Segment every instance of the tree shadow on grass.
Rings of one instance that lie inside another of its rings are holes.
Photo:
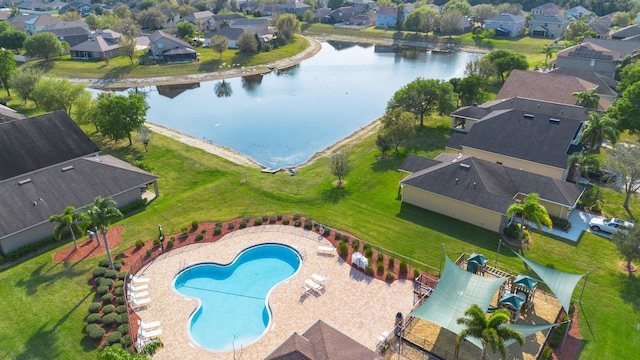
[[[629,276],[628,272],[617,274],[617,281],[619,285],[620,297],[624,302],[630,304],[633,308],[636,313],[640,310],[640,280],[635,274],[630,276]]]
[[[115,66],[107,70],[102,78],[107,80],[110,79],[119,79],[123,76],[130,73],[132,71],[133,67],[134,66],[128,65],[124,66]]]
[[[24,288],[27,295],[32,295],[36,293],[40,286],[50,284],[61,278],[72,278],[83,275],[86,271],[76,271],[69,267],[64,265],[64,269],[60,269],[52,274],[49,273],[61,264],[59,263],[54,263],[50,268],[45,270],[45,264],[42,265],[33,270],[29,276],[25,278],[22,278],[16,282],[16,286]]]
[[[211,72],[219,70],[221,66],[222,62],[219,58],[218,59],[214,59],[205,61],[201,61],[198,66],[198,72],[202,73],[203,72]]]
[[[444,149],[451,136],[451,129],[449,124],[441,124],[434,126],[426,126],[422,127],[418,126],[416,129],[416,136],[406,141],[404,146],[408,151],[410,153],[416,153],[420,151],[430,152],[438,150]]]
[[[376,158],[376,161],[372,163],[371,168],[373,171],[377,172],[398,171],[398,169],[406,157],[407,156],[398,156],[402,154],[393,154],[391,155],[387,155],[385,159]]]
[[[336,186],[321,192],[321,199],[325,202],[336,204],[351,194],[351,190],[347,189],[343,186]]]

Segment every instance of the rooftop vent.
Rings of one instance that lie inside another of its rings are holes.
[[[31,183],[32,180],[29,178],[25,179],[24,179],[18,182],[19,185],[24,185],[30,183]]]
[[[62,170],[61,168],[62,172],[65,172],[73,169],[75,168],[71,165],[72,166],[67,166],[62,168]]]
[[[468,171],[469,170],[471,166],[468,164],[460,163],[459,166],[460,169]]]
[[[560,119],[556,118],[550,118],[549,120],[551,124],[558,124],[560,123]]]
[[[534,115],[532,114],[525,113],[524,116],[525,119],[533,119],[534,117]]]

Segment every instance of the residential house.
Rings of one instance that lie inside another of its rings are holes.
[[[513,70],[498,93],[495,99],[506,99],[516,97],[527,98],[549,102],[553,102],[572,105],[576,105],[578,99],[571,94],[582,92],[593,89],[598,91],[598,85],[582,79],[578,77],[556,73],[531,72],[520,70]],[[601,98],[597,108],[600,110],[605,110],[612,104],[611,100],[605,98]]]
[[[85,17],[93,12],[93,7],[90,2],[77,1],[73,1],[68,3],[64,6],[59,9],[58,13],[63,14],[69,11],[76,11],[83,17]]]
[[[384,360],[383,356],[373,351],[321,320],[320,319],[302,334],[294,333],[268,355],[265,360],[303,359],[310,360],[333,359],[353,359]]]
[[[375,11],[371,10],[369,11],[363,12],[359,14],[354,15],[349,21],[349,24],[353,25],[369,27],[367,26],[374,26],[375,24],[376,19],[376,15]]]
[[[581,188],[572,183],[528,172],[471,156],[444,153],[432,160],[409,155],[399,170],[411,173],[400,182],[402,190],[402,202],[410,204],[466,222],[491,231],[500,232],[508,225],[509,220],[506,215],[506,211],[511,205],[524,200],[529,193],[537,193],[540,197],[540,204],[544,206],[550,215],[565,219],[576,204],[582,192]]]
[[[592,31],[596,32],[596,37],[602,39],[606,39],[610,37],[610,28],[603,25],[602,23],[598,22],[593,22],[589,24],[589,25]]]
[[[213,24],[214,22],[212,18],[215,15],[210,11],[199,11],[182,17],[180,21],[185,21],[191,23],[196,26],[197,31],[205,31],[209,30],[213,28]]]
[[[539,37],[555,39],[563,36],[570,22],[566,19],[557,15],[542,15],[536,16],[529,22],[529,28],[528,32],[530,37]]]
[[[552,3],[546,3],[544,4],[536,7],[531,10],[531,12],[534,17],[537,16],[547,15],[558,16],[563,17],[564,13],[564,9],[561,7]]]
[[[210,30],[217,29],[215,28],[219,29],[223,27],[223,23],[230,24],[234,21],[247,18],[243,16],[238,14],[233,13],[231,14],[218,14],[213,16],[210,21],[211,23]]]
[[[149,51],[152,58],[160,61],[169,63],[174,62],[197,61],[199,56],[190,44],[174,36],[158,30],[149,35]]]
[[[46,14],[42,14],[28,19],[23,22],[23,28],[25,32],[29,35],[33,35],[42,31],[54,25],[54,24],[64,22],[60,19]]]
[[[229,28],[216,29],[205,33],[204,40],[205,38],[205,46],[210,46],[210,42],[212,37],[217,35],[222,36],[226,38],[228,42],[228,48],[233,49],[238,49],[238,40],[240,36],[244,31],[243,29],[239,28],[233,28],[229,27]]]
[[[616,40],[620,40],[630,38],[635,36],[640,35],[640,24],[634,24],[611,33],[611,39]]]
[[[103,30],[99,30],[89,35],[88,40],[70,48],[71,57],[72,59],[93,60],[106,60],[120,55],[120,39],[123,35],[110,29],[105,29]]]
[[[351,6],[357,8],[363,9],[369,11],[367,10],[372,10],[374,9],[376,5],[374,0],[352,0],[351,2]]]
[[[381,28],[385,28],[392,29],[396,28],[398,20],[398,7],[380,7],[376,13],[376,27]],[[410,12],[414,10],[413,4],[408,3],[403,5],[403,18],[406,19],[406,17]]]
[[[91,33],[86,29],[82,27],[78,26],[73,27],[54,27],[50,29],[45,30],[44,32],[50,32],[56,35],[60,41],[64,41],[68,43],[71,48],[82,43],[88,41],[89,37]]]
[[[0,11],[0,21],[7,21],[9,19],[10,15],[9,13],[2,11]]]
[[[523,35],[526,27],[526,19],[521,15],[516,15],[504,13],[485,20],[484,27],[485,30],[494,29],[496,37],[507,37],[511,38]]]
[[[582,18],[585,19],[585,23],[593,23],[597,18],[596,14],[587,9],[579,5],[564,11],[564,16],[567,20],[572,21],[576,21]]]
[[[257,34],[258,36],[262,36],[268,34],[268,20],[263,18],[259,19],[252,19],[242,18],[240,19],[232,20],[229,25],[230,28],[238,29],[242,29],[244,31],[248,31]]]
[[[583,107],[539,100],[517,98],[497,99],[478,106],[470,106],[461,108],[452,113],[453,129],[462,132],[454,132],[446,145],[447,150],[467,155],[513,168],[564,181],[568,176],[567,159],[572,154],[585,148],[580,142],[583,124],[587,119],[587,113]]]
[[[573,76],[579,78],[596,85],[596,91],[601,100],[605,100],[612,103],[620,96],[617,90],[618,81],[616,80],[593,71],[580,70],[565,68],[557,68],[550,71],[549,73],[562,75]]]
[[[311,6],[310,6],[306,4],[301,0],[291,0],[286,3],[280,5],[280,11],[283,13],[288,13],[296,15],[300,15],[305,13],[306,11],[311,9]]]
[[[28,117],[24,115],[20,113],[19,113],[13,109],[6,106],[2,104],[0,104],[0,123],[10,121],[27,118]]]
[[[614,79],[618,59],[621,58],[621,51],[611,51],[606,48],[591,42],[584,42],[581,44],[575,45],[559,52],[555,61],[555,68],[567,68],[571,69],[591,71],[599,73]]]
[[[16,15],[18,16],[11,17],[7,20],[14,28],[21,31],[25,31],[24,24],[25,21],[36,18],[39,16],[37,15]]]
[[[334,24],[339,23],[350,23],[352,18],[358,15],[365,13],[364,8],[358,8],[350,6],[348,7],[343,7],[333,10],[328,9],[330,11],[319,20],[324,23]]]

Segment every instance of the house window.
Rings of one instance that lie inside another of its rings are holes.
[[[591,59],[590,66],[593,67],[595,66],[595,59]]]

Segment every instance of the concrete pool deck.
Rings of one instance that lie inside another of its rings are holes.
[[[144,322],[161,321],[163,347],[153,359],[263,359],[285,340],[295,332],[302,333],[320,319],[373,350],[377,344],[377,339],[384,330],[392,330],[397,311],[406,315],[413,307],[413,286],[411,280],[398,280],[390,284],[372,278],[353,268],[336,255],[318,254],[318,245],[330,245],[327,239],[318,240],[318,234],[296,227],[281,225],[266,225],[233,231],[216,242],[191,245],[179,248],[162,255],[142,269],[136,276],[150,278],[150,305],[136,312]],[[174,290],[172,284],[175,275],[186,266],[202,262],[229,263],[244,249],[253,245],[270,242],[285,244],[294,248],[305,258],[297,273],[274,288],[268,296],[273,318],[266,333],[253,344],[240,346],[236,344],[235,352],[215,352],[199,347],[189,336],[189,317],[199,304],[196,300],[184,297]],[[319,294],[302,297],[304,282],[315,273],[329,278],[325,291]]]

